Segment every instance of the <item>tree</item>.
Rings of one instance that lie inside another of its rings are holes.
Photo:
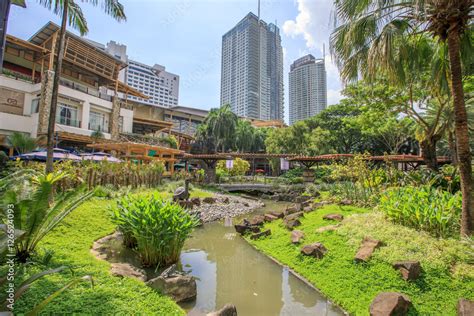
[[[198,139],[204,142],[211,136],[215,146],[214,150],[217,151],[220,149],[225,153],[226,145],[229,147],[233,146],[234,142],[235,131],[237,126],[238,118],[231,110],[230,105],[227,104],[218,109],[211,109],[208,115],[205,119],[198,131]]]
[[[235,146],[238,152],[249,152],[253,150],[256,133],[255,129],[249,121],[240,119],[237,122],[235,133]]]
[[[7,137],[7,144],[15,150],[18,154],[22,154],[33,151],[37,147],[37,143],[35,139],[24,133],[18,132],[13,132],[12,134]]]
[[[463,198],[461,229],[461,235],[471,235],[474,228],[474,209],[472,195],[472,177],[471,154],[469,143],[469,133],[462,79],[463,74],[461,59],[461,54],[473,59],[471,44],[471,15],[474,5],[473,0],[408,0],[404,1],[392,0],[381,1],[375,0],[370,0],[362,2],[358,0],[335,0],[335,6],[338,26],[331,36],[331,49],[337,63],[341,69],[341,74],[344,80],[355,80],[361,74],[366,77],[374,77],[380,69],[385,69],[392,79],[399,82],[404,80],[403,66],[397,60],[393,47],[406,37],[415,37],[422,33],[430,34],[433,38],[447,44],[449,63],[449,84],[454,103],[456,143],[461,180],[461,187]],[[416,57],[408,50],[404,50],[398,57],[406,61]]]
[[[78,29],[82,35],[88,32],[87,23],[80,6],[73,0],[37,0],[42,4],[49,9],[53,9],[55,13],[60,14],[62,19],[59,35],[59,40],[58,53],[55,57],[54,70],[54,74],[51,103],[49,116],[47,136],[47,148],[46,173],[53,172],[53,161],[54,133],[59,85],[59,81],[62,70],[62,65],[65,47],[67,21],[72,26]],[[96,6],[100,3],[106,13],[119,21],[126,19],[123,7],[118,0],[92,0],[88,2]]]

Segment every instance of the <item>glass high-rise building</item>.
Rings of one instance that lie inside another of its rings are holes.
[[[221,84],[221,105],[230,104],[232,111],[241,117],[245,117],[264,120],[284,120],[283,56],[279,28],[273,23],[268,24],[260,19],[253,13],[249,13],[233,28],[222,37]]]
[[[289,119],[290,125],[296,122],[314,116],[327,108],[327,96],[326,73],[324,59],[316,59],[313,55],[309,54],[294,61],[290,68],[289,77]]]

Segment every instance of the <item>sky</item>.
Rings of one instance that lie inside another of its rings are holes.
[[[257,14],[258,0],[122,0],[128,21],[119,23],[104,14],[100,7],[94,7],[87,3],[80,3],[88,22],[89,32],[86,37],[97,42],[104,44],[111,40],[127,45],[128,58],[150,65],[159,64],[165,66],[167,71],[180,75],[180,84],[179,105],[208,109],[220,106],[220,84],[222,35],[232,28],[249,12]],[[309,53],[320,59],[323,55],[323,44],[325,45],[328,94],[328,105],[335,104],[339,101],[341,85],[338,70],[331,61],[328,45],[331,30],[332,0],[261,0],[261,18],[268,23],[273,22],[280,28],[284,57],[285,101],[285,120],[288,121],[288,74],[292,61]],[[26,40],[37,30],[49,21],[60,23],[60,18],[38,4],[36,0],[27,0],[27,9],[13,6],[10,12],[7,33]]]

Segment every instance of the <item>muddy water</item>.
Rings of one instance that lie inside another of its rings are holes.
[[[344,315],[341,311],[330,303],[320,294],[288,271],[257,251],[243,240],[235,231],[232,224],[240,219],[227,219],[223,221],[207,224],[200,228],[195,230],[192,237],[186,243],[181,258],[183,270],[188,272],[197,278],[197,298],[195,302],[182,304],[188,315],[202,315],[220,308],[228,302],[236,305],[239,316],[255,316],[288,315],[302,316],[307,315]],[[267,201],[265,206],[256,213],[286,208],[286,204]]]

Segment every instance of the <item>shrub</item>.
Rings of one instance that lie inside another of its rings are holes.
[[[383,193],[380,200],[380,208],[388,217],[394,221],[407,226],[425,230],[439,236],[443,237],[455,235],[459,228],[459,224],[462,202],[460,193],[454,194],[426,185],[424,186],[415,187],[409,186],[390,189]]]
[[[401,181],[403,185],[408,185],[415,186],[427,184],[434,187],[453,193],[460,191],[460,177],[457,168],[451,165],[444,165],[438,172],[427,169],[414,170],[409,172],[404,175]]]
[[[157,193],[149,195],[141,195],[135,196],[129,195],[121,199],[117,203],[117,207],[112,210],[112,220],[118,227],[118,228],[130,242],[136,240],[136,249],[140,255],[143,266],[165,266],[177,262],[182,248],[186,239],[197,224],[197,219],[191,215],[178,205],[171,202],[162,200]]]
[[[247,161],[240,158],[235,158],[233,162],[233,166],[231,169],[227,169],[226,166],[226,162],[227,161],[223,160],[218,161],[216,169],[216,175],[224,177],[228,175],[233,176],[244,176],[250,169],[250,163]]]

